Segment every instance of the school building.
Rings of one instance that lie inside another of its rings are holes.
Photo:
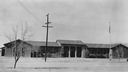
[[[56,40],[56,42],[48,42],[47,53],[47,57],[51,57],[56,58],[60,57],[61,58],[109,58],[110,48],[112,51],[112,57],[115,58],[119,58],[117,57],[123,58],[127,58],[128,56],[128,45],[126,44],[111,44],[111,47],[110,44],[99,44],[89,43],[85,43],[80,40]],[[26,57],[43,57],[45,56],[45,52],[46,42],[40,41],[23,41],[19,39],[17,40],[16,41],[17,44],[17,48],[21,49],[20,50],[20,52],[21,56]],[[14,55],[14,50],[13,52],[15,40],[11,42],[6,43],[5,42],[4,47],[0,48],[2,49],[1,54],[1,56],[9,57],[13,57]]]

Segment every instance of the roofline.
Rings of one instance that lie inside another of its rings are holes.
[[[61,45],[59,43],[55,42],[47,42],[49,43],[55,43],[59,44],[55,46],[53,45],[50,46],[48,45],[47,44],[48,47],[54,46],[53,47],[61,47]],[[32,45],[30,42],[38,42],[47,43],[44,41],[24,41],[26,42],[27,42],[27,43]],[[47,46],[43,45],[33,45],[34,46]]]
[[[62,39],[58,39],[54,42],[52,43],[57,43],[59,45],[57,46],[53,46],[56,47],[61,47],[61,45],[84,45],[88,47],[88,48],[92,48],[87,45],[88,44],[98,44],[96,45],[100,44],[105,45],[109,45],[111,44],[107,44],[103,43],[105,44],[99,43],[85,43],[83,41],[79,40],[66,40]],[[83,44],[72,44],[64,43],[60,43],[59,40],[70,41],[79,41],[83,42]],[[126,47],[128,47],[128,46],[123,43],[114,43],[110,45],[114,45],[114,44],[116,45],[110,48],[112,48],[116,46],[121,44],[122,45]],[[32,41],[26,41],[25,41],[18,39],[16,39],[22,41],[31,45],[33,44],[27,43]],[[8,44],[15,41],[16,40],[9,42],[4,44],[5,47],[7,43]],[[46,42],[44,41],[33,41],[34,42]],[[92,47],[95,48],[97,47]],[[40,46],[42,46],[41,44]],[[35,46],[36,46],[36,45],[35,44]],[[43,44],[43,46],[44,46],[44,45]],[[108,48],[109,48],[109,47],[108,46]]]
[[[88,45],[80,44],[63,44],[63,43],[60,45],[81,45],[86,46]]]
[[[60,46],[46,46],[49,47],[62,47]],[[44,46],[39,46],[42,47],[46,47]]]
[[[63,39],[57,39],[56,42],[59,40],[63,40],[67,41],[65,40],[70,41],[83,41],[81,40],[74,40],[70,39],[70,40],[65,39],[67,40]]]

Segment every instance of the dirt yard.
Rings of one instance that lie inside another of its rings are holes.
[[[126,59],[122,59],[119,61],[118,59],[114,59],[111,61],[108,60],[110,59],[95,59],[79,58],[48,58],[46,63],[45,61],[44,63],[44,58],[20,58],[20,59],[17,64],[17,68],[15,69],[13,69],[14,59],[15,58],[0,57],[0,72],[128,72],[128,61],[127,63]]]

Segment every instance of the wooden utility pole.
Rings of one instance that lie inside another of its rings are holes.
[[[47,28],[46,37],[46,41],[45,54],[45,63],[47,58],[47,53],[48,41],[48,28],[52,28],[54,26],[50,26],[48,25],[52,22],[49,22],[49,13],[45,16],[47,16],[47,22],[45,24],[48,26],[42,26]]]

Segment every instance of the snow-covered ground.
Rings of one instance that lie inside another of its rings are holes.
[[[17,64],[17,68],[15,69],[13,69],[14,62],[14,58],[0,57],[0,72],[128,72],[128,61],[127,63],[126,59],[122,59],[119,61],[118,59],[114,59],[111,61],[108,60],[110,59],[96,59],[80,58],[48,58],[46,63],[44,60],[44,58],[20,58],[20,59]]]

